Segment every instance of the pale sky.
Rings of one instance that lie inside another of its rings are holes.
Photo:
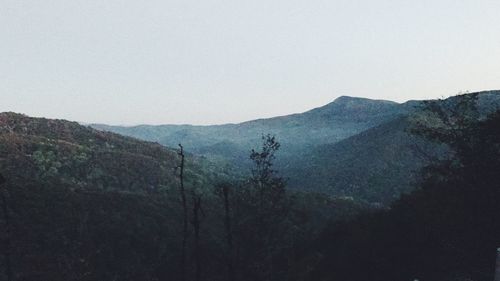
[[[177,123],[212,124],[234,122],[299,112],[323,105],[342,95],[401,101],[449,96],[465,90],[473,91],[500,88],[500,0],[301,0],[198,0],[142,0],[0,0],[0,111],[14,111],[34,116],[113,124],[154,124]]]

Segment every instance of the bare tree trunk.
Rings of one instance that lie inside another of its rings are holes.
[[[200,221],[201,201],[201,197],[193,193],[193,216],[194,240],[194,246],[195,268],[195,281],[201,281],[201,270],[200,241]]]
[[[231,216],[230,208],[229,191],[229,187],[226,185],[222,185],[222,192],[224,203],[224,212],[225,218],[224,220],[226,236],[226,240],[228,248],[227,266],[228,274],[228,281],[232,281],[236,280],[235,275],[233,261],[233,239],[232,235]]]
[[[183,149],[183,145],[179,144],[180,150],[179,154],[181,158],[180,171],[180,190],[183,212],[183,230],[182,235],[181,270],[181,281],[186,281],[186,250],[188,234],[188,212],[186,198],[184,183],[184,171],[185,157]]]
[[[0,187],[3,186],[3,187],[0,191],[1,195],[3,215],[4,219],[5,229],[5,249],[4,253],[5,267],[5,274],[7,278],[7,281],[13,281],[13,275],[11,263],[11,241],[10,216],[8,211],[6,193],[7,191],[5,185],[6,180],[0,173]]]

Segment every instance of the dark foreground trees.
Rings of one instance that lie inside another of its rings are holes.
[[[317,267],[308,276],[309,280],[423,280],[439,281],[466,280],[484,281],[493,280],[496,249],[500,244],[500,146],[500,113],[498,112],[482,120],[474,111],[474,99],[462,100],[446,109],[432,105],[429,109],[427,119],[435,122],[417,124],[416,132],[428,138],[446,144],[453,152],[450,157],[428,168],[420,189],[403,197],[391,206],[390,210],[374,214],[363,215],[352,221],[332,225],[316,243],[316,249],[323,257]]]

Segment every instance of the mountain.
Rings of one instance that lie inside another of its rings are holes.
[[[12,113],[0,113],[0,168],[6,177],[17,182],[36,182],[40,184],[51,183],[63,184],[73,189],[86,189],[129,192],[148,193],[168,189],[177,188],[176,168],[180,162],[177,152],[156,143],[146,142],[112,133],[100,131],[71,122],[62,120],[53,120],[41,118],[32,118],[24,115]],[[190,172],[208,181],[211,174],[210,167],[204,159],[189,156]]]
[[[100,130],[110,131],[144,140],[153,141],[172,147],[181,142],[192,153],[205,156],[213,160],[222,160],[226,163],[246,169],[250,163],[248,157],[249,151],[259,145],[261,136],[265,134],[272,134],[277,136],[282,146],[280,153],[282,158],[286,159],[300,152],[305,148],[323,144],[334,143],[401,115],[407,113],[410,109],[394,102],[342,96],[331,103],[304,113],[250,121],[238,124],[230,124],[210,126],[170,125],[151,126],[147,125],[128,127],[101,125],[95,124],[90,126]]]
[[[346,196],[386,204],[396,200],[400,194],[410,192],[417,183],[420,169],[429,163],[428,155],[437,155],[439,151],[444,151],[443,147],[424,140],[407,132],[411,126],[409,117],[405,116],[387,122],[335,143],[316,146],[303,157],[300,165],[289,165],[284,168],[284,172],[290,177],[289,181],[292,188],[307,188],[337,196]]]
[[[447,147],[431,142],[411,133],[414,121],[418,116],[427,114],[421,110],[427,101],[410,101],[399,105],[401,112],[407,112],[395,118],[368,129],[338,142],[315,146],[304,154],[300,155],[283,167],[283,172],[290,178],[289,183],[292,188],[317,190],[331,195],[351,197],[384,204],[388,204],[398,199],[402,193],[409,193],[419,184],[422,169],[436,160],[447,156]],[[477,107],[480,114],[484,117],[500,108],[500,91],[478,92]],[[450,112],[461,101],[460,96],[436,101]]]
[[[396,103],[387,101],[378,101],[360,98],[353,98],[343,96],[329,104],[304,113],[250,121],[237,124],[231,124],[208,126],[176,125],[161,125],[157,126],[145,125],[130,127],[111,126],[95,124],[90,126],[98,129],[111,131],[138,138],[161,143],[168,146],[176,146],[180,141],[189,149],[194,151],[221,143],[229,142],[248,149],[255,145],[255,141],[260,139],[261,134],[271,133],[279,136],[283,144],[300,145],[315,143],[328,143],[339,140],[390,119],[406,111]]]
[[[248,156],[250,149],[259,146],[261,134],[274,134],[282,144],[277,161],[277,167],[289,181],[289,186],[295,189],[326,192],[331,195],[354,197],[372,202],[387,203],[393,201],[402,193],[410,191],[418,178],[419,170],[428,163],[425,154],[441,154],[443,149],[427,142],[420,140],[408,132],[410,117],[420,111],[426,101],[409,101],[401,104],[389,101],[342,96],[327,105],[299,114],[249,121],[244,123],[209,126],[169,125],[152,126],[146,125],[127,127],[100,125],[92,125],[92,127],[150,141],[156,141],[169,147],[182,142],[191,153],[204,156],[220,164],[226,164],[242,172],[247,171],[250,163]],[[478,104],[481,112],[491,112],[500,105],[500,91],[479,92]],[[455,97],[440,102],[453,104]]]

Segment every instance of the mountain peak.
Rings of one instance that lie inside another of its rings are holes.
[[[380,118],[384,120],[389,116],[400,113],[399,103],[385,100],[374,100],[365,98],[346,96],[340,96],[330,103],[318,108],[311,110],[305,114],[312,115],[321,116],[326,119],[333,120],[357,121],[362,122],[371,122]]]
[[[349,96],[345,95],[343,95],[338,97],[333,101],[336,102],[341,102],[360,99],[365,99],[365,98]]]
[[[340,96],[330,103],[318,108],[312,110],[315,111],[319,110],[322,111],[332,111],[330,110],[338,111],[353,110],[357,111],[362,110],[362,111],[367,110],[369,111],[374,110],[376,111],[386,109],[397,107],[399,104],[395,102],[391,101],[383,100],[377,100],[365,98],[348,96]]]
[[[343,95],[334,100],[332,103],[339,104],[356,104],[365,103],[363,104],[372,103],[376,103],[393,104],[397,104],[396,102],[385,100],[378,100],[366,98],[359,97],[355,97]]]

